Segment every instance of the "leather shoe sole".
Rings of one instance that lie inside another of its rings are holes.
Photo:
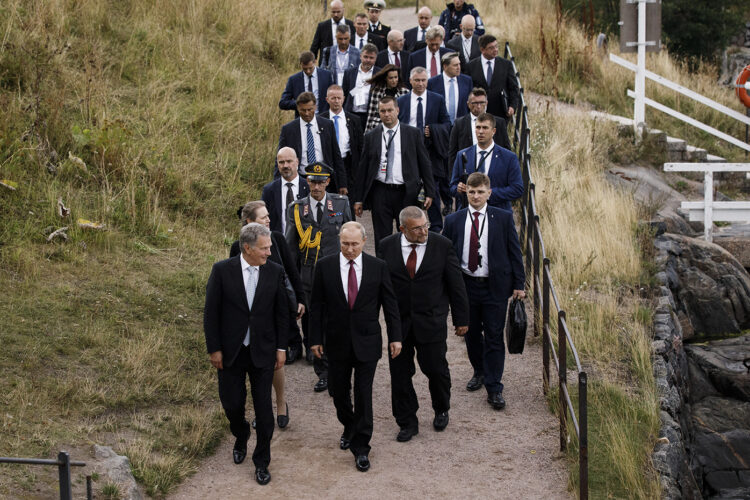
[[[505,408],[506,404],[505,400],[500,393],[493,393],[488,395],[487,402],[496,410],[500,410]]]
[[[433,422],[433,426],[436,431],[443,431],[447,426],[449,422],[449,415],[447,411],[435,415]]]
[[[370,467],[370,463],[369,459],[367,455],[358,455],[355,460],[355,464],[358,471],[364,472],[368,471]]]
[[[267,468],[263,467],[258,467],[255,471],[255,477],[257,484],[264,485],[269,483],[271,479],[271,475]]]
[[[327,390],[328,386],[327,379],[326,379],[320,378],[316,384],[315,383],[314,390],[316,392],[322,392]]]
[[[406,442],[410,440],[414,436],[418,435],[418,429],[410,428],[402,428],[397,435],[397,442]]]
[[[349,449],[351,442],[350,438],[349,438],[344,434],[343,433],[340,439],[340,448],[341,450],[345,450]]]
[[[483,376],[479,375],[481,376],[473,376],[467,384],[466,386],[466,390],[471,392],[475,391],[479,389],[483,386],[483,382],[484,382]]]

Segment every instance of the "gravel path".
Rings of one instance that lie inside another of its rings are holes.
[[[325,393],[314,393],[312,389],[316,379],[311,366],[301,360],[286,368],[290,424],[285,430],[276,429],[272,440],[271,483],[261,487],[254,480],[254,468],[249,457],[241,466],[233,465],[231,456],[234,439],[229,434],[213,456],[206,459],[196,474],[179,487],[170,497],[174,499],[245,498],[255,497],[308,499],[325,498],[395,499],[400,498],[521,498],[568,499],[573,496],[566,489],[568,472],[566,462],[558,449],[558,430],[556,418],[548,411],[541,387],[541,344],[535,340],[529,340],[523,355],[507,355],[504,375],[506,410],[494,411],[486,404],[486,391],[466,392],[465,385],[472,373],[463,340],[449,333],[448,356],[453,384],[450,423],[444,432],[435,432],[431,425],[433,416],[426,379],[418,369],[414,381],[420,403],[420,434],[407,443],[396,442],[398,427],[391,413],[388,365],[385,356],[378,365],[373,391],[374,421],[370,471],[364,474],[355,469],[352,453],[337,448],[342,428],[336,418],[332,399]],[[413,8],[385,10],[383,22],[404,29],[417,24]],[[362,220],[372,235],[368,213]],[[367,253],[374,253],[372,242],[368,240]],[[250,454],[254,443],[254,434],[249,443]]]

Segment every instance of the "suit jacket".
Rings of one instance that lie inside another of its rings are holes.
[[[469,95],[472,89],[472,81],[470,77],[460,73],[457,78],[458,87],[456,119],[463,116],[469,112],[467,103]],[[429,79],[427,90],[433,92],[442,96],[446,105],[446,111],[449,101],[449,96],[445,95],[445,87],[442,73]]]
[[[417,42],[418,33],[420,29],[418,26],[408,29],[403,32],[404,38],[404,48],[409,51],[413,51],[418,50],[422,48],[426,45],[424,40]],[[418,42],[422,46],[417,46]],[[429,30],[429,28],[426,29]]]
[[[323,155],[322,159],[318,158],[318,161],[322,161],[334,169],[334,178],[332,181],[336,188],[347,187],[347,179],[338,144],[336,140],[334,125],[331,121],[320,116],[315,116],[320,133],[321,147]],[[301,158],[302,150],[302,140],[300,126],[300,122],[301,118],[296,118],[282,127],[279,139],[277,151],[283,147],[288,146],[295,150],[298,158]],[[274,173],[275,178],[279,177],[278,167],[276,167]],[[306,176],[300,165],[300,176]]]
[[[381,305],[385,318],[389,343],[402,341],[399,317],[399,310],[386,263],[381,260],[367,254],[362,253],[362,270],[361,281],[353,308],[349,308],[340,273],[339,252],[319,260],[316,268],[311,300],[309,333],[311,346],[324,344],[324,351],[330,360],[350,360],[352,352],[359,362],[377,361],[382,355],[382,340],[379,316]]]
[[[344,107],[343,105],[345,111],[351,112],[353,108],[353,99],[350,95],[351,92],[356,86],[359,69],[359,65],[357,67],[349,69],[345,71],[342,86],[345,98]],[[372,72],[373,76],[382,68],[376,64],[373,68]],[[364,130],[365,125],[363,122],[362,126]]]
[[[449,147],[450,155],[449,162],[452,168],[458,151],[469,147],[473,145],[471,126],[472,121],[470,112],[455,120],[451,131]],[[493,139],[496,144],[510,151],[511,147],[507,131],[507,123],[505,119],[495,116],[496,124],[496,131]]]
[[[408,68],[408,64],[409,58],[411,53],[407,50],[403,50],[398,53],[399,55],[399,60],[401,64],[402,80],[407,84],[409,79]],[[388,49],[386,48],[378,53],[375,65],[381,68],[390,63]]]
[[[289,325],[289,305],[284,280],[284,272],[281,266],[273,262],[267,262],[259,268],[259,275],[253,303],[249,306],[244,285],[240,260],[241,256],[237,256],[214,263],[206,288],[206,296],[204,312],[204,331],[208,353],[222,351],[224,367],[228,367],[233,364],[240,350],[248,328],[250,328],[250,351],[252,362],[256,367],[263,368],[273,366],[276,360],[276,349],[287,349]]]
[[[410,54],[408,66],[408,72],[410,73],[413,68],[419,66],[427,68],[427,54],[428,50],[426,47],[419,50],[414,51]],[[437,57],[438,67],[438,74],[442,74],[442,68],[440,60],[445,53],[452,52],[452,50],[445,47],[440,47]],[[428,76],[429,78],[429,71]]]
[[[384,37],[378,35],[369,31],[367,31],[365,35],[365,41],[362,46],[367,43],[371,43],[376,46],[378,52],[385,49],[387,47],[387,43]],[[355,34],[352,34],[350,43],[358,49],[361,50],[356,42],[356,38]]]
[[[443,97],[434,92],[427,90],[426,93],[427,98],[426,103],[426,107],[424,121],[424,125],[446,124],[450,126],[450,120]],[[397,99],[399,110],[399,121],[408,124],[410,120],[411,112],[411,102],[412,92],[402,96]]]
[[[381,240],[379,247],[380,257],[386,261],[398,301],[402,324],[402,335],[406,336],[410,325],[416,340],[421,343],[445,342],[447,338],[447,318],[450,305],[454,326],[465,326],[469,324],[469,304],[462,276],[460,265],[450,240],[434,232],[430,232],[422,261],[413,279],[408,275],[402,253],[402,233],[398,232]]]
[[[511,202],[521,196],[524,191],[524,186],[517,156],[512,152],[495,144],[493,153],[491,157],[489,171],[485,165],[485,171],[489,174],[492,193],[488,201],[489,205],[511,211]],[[458,152],[454,163],[450,186],[451,196],[458,196],[457,187],[464,169],[463,152],[466,157],[465,169],[468,174],[474,173],[476,165],[476,147],[471,146]]]
[[[283,179],[279,177],[263,186],[261,199],[265,202],[269,213],[270,221],[270,227],[271,231],[282,232],[282,223],[281,219],[284,207],[285,197],[281,190]],[[299,176],[299,187],[296,199],[300,199],[306,197],[309,193],[309,186],[306,180]]]
[[[302,93],[306,91],[307,79],[304,73],[301,71],[289,77],[284,91],[279,102],[279,108],[283,110],[295,110],[295,116],[299,116],[296,110],[296,98]],[[323,112],[328,110],[328,104],[325,98],[329,86],[335,82],[331,73],[323,68],[317,68],[319,96],[322,96],[318,100],[318,112]]]
[[[447,42],[445,46],[457,52],[459,56],[461,64],[461,70],[465,75],[468,71],[468,62],[481,55],[477,35],[473,35],[471,41],[470,54],[468,60],[466,58],[463,49],[462,33],[459,33]]]
[[[487,212],[488,249],[489,283],[493,300],[500,302],[507,301],[513,290],[523,290],[525,286],[525,274],[518,237],[515,227],[512,212],[488,205]],[[468,210],[464,208],[447,216],[444,221],[443,235],[450,239],[460,261],[463,251],[465,227]]]
[[[423,186],[426,196],[434,199],[436,192],[428,154],[422,139],[423,133],[416,128],[402,122],[399,126],[401,142],[401,162],[405,187],[405,200],[408,206],[416,204],[420,187]],[[380,124],[364,136],[364,145],[360,161],[358,186],[353,197],[355,203],[362,202],[367,208],[370,204],[368,199],[372,185],[376,178],[380,167],[383,137],[383,125]]]
[[[471,76],[474,86],[483,88],[487,91],[488,97],[488,101],[487,112],[502,117],[507,117],[507,108],[512,106],[517,113],[518,110],[518,102],[520,102],[520,92],[515,74],[514,74],[511,62],[501,57],[496,57],[493,69],[492,81],[488,84],[486,80],[486,67],[483,67],[483,59],[479,57],[468,63],[467,67],[469,76]]]
[[[320,66],[327,70],[332,74],[334,83],[338,82],[338,75],[336,61],[336,53],[338,49],[338,45],[334,45],[323,49],[324,53]],[[350,45],[347,51],[348,53],[348,62],[344,71],[354,68],[356,69],[360,64],[360,54],[358,49]]]
[[[368,31],[383,38],[387,40],[387,36],[391,29],[391,27],[383,24],[379,21],[376,28],[374,30],[368,20]]]
[[[348,182],[352,187],[356,185],[356,177],[349,174],[354,174],[358,168],[361,154],[363,138],[363,126],[358,116],[350,112],[344,111],[346,120],[346,127],[349,134],[349,142],[351,161],[351,172],[347,172]],[[320,116],[329,119],[333,122],[330,110]],[[340,122],[339,127],[345,125]]]
[[[446,110],[445,103],[440,95],[426,90],[427,101],[424,124],[430,126],[430,137],[424,137],[425,146],[428,153],[432,170],[434,177],[445,178],[449,177],[449,169],[447,164],[450,127],[450,118]],[[397,99],[399,107],[399,121],[408,124],[410,120],[411,110],[411,92]]]
[[[322,56],[322,50],[327,47],[334,45],[335,41],[332,28],[331,20],[330,18],[321,22],[317,26],[313,41],[311,45],[310,50],[316,57],[320,61],[319,55]],[[353,21],[347,19],[343,19],[350,28],[350,34],[352,39],[354,38],[355,32]]]

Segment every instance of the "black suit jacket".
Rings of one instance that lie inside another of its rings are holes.
[[[378,22],[376,29],[373,29],[371,25],[368,20],[368,31],[387,40],[387,36],[391,29],[391,27],[386,25],[382,24],[382,22]]]
[[[320,22],[317,26],[316,31],[311,45],[310,50],[320,62],[320,56],[322,56],[322,50],[334,44],[335,41],[333,37],[331,20],[330,18]],[[355,33],[354,22],[348,19],[344,19],[350,30],[350,35],[353,40]]]
[[[409,77],[408,72],[408,64],[409,58],[411,53],[407,50],[403,50],[398,53],[399,55],[399,60],[401,64],[402,76],[403,82],[408,84]],[[380,51],[377,56],[375,65],[381,68],[388,64],[390,64],[388,52],[387,48]]]
[[[350,112],[344,111],[346,119],[346,125],[349,136],[352,172],[348,172],[347,176],[350,174],[355,174],[360,162],[363,138],[363,126],[360,121],[359,117]],[[333,121],[330,110],[320,115],[332,121]],[[349,182],[353,189],[356,183],[356,174]],[[343,124],[339,124],[341,127]]]
[[[470,51],[470,55],[468,61],[465,57],[463,49],[462,36],[460,32],[445,44],[445,46],[458,53],[461,64],[461,72],[465,74],[468,72],[468,63],[475,58],[480,56],[481,54],[479,47],[478,39],[478,35],[473,35],[472,38]]]
[[[261,198],[266,204],[270,219],[270,227],[271,231],[275,231],[282,232],[282,216],[284,207],[282,206],[285,202],[285,198],[281,190],[283,179],[279,177],[264,185]],[[298,193],[295,199],[299,199],[303,198],[309,194],[309,186],[306,180],[300,177]]]
[[[398,306],[386,263],[363,252],[361,281],[353,309],[349,308],[340,273],[339,258],[340,252],[319,260],[316,267],[311,297],[310,318],[310,345],[320,345],[324,343],[324,351],[331,360],[350,360],[352,352],[359,362],[377,361],[382,355],[382,340],[379,315],[382,306],[387,328],[388,342],[398,342],[402,341]]]
[[[410,205],[416,204],[421,181],[423,185],[426,197],[435,198],[435,188],[430,160],[422,138],[422,134],[417,128],[401,123],[399,127],[401,136],[401,159],[405,188],[405,201]],[[364,146],[362,152],[359,169],[358,187],[355,191],[353,199],[355,203],[362,202],[367,208],[370,204],[368,199],[371,186],[378,174],[382,150],[383,125],[380,124],[364,136]]]
[[[259,368],[265,368],[275,365],[277,349],[286,349],[289,329],[289,308],[284,279],[284,269],[272,261],[260,266],[258,281],[252,305],[248,305],[240,261],[241,255],[214,263],[206,288],[206,296],[204,312],[204,330],[208,354],[222,350],[224,367],[228,367],[233,364],[241,347],[249,325],[250,331],[250,353],[253,364]]]
[[[502,117],[507,117],[507,107],[513,107],[516,112],[518,111],[518,103],[520,100],[520,92],[515,74],[514,74],[511,62],[501,57],[496,57],[493,67],[492,81],[488,84],[486,80],[486,67],[483,67],[483,60],[480,56],[469,62],[467,69],[475,87],[480,87],[486,89],[488,96],[488,101],[487,112]]]
[[[427,68],[428,49],[426,47],[421,49],[411,52],[408,65],[408,72],[410,73],[413,68],[419,66]],[[440,60],[445,53],[452,52],[452,50],[445,47],[440,47],[437,55],[438,69],[438,74],[442,74],[442,66]],[[428,73],[428,79],[430,76],[429,71]]]
[[[454,165],[457,152],[468,147],[473,145],[471,129],[471,112],[459,118],[457,118],[451,131],[449,149],[450,152],[449,163],[452,167]],[[505,119],[495,116],[496,124],[496,130],[493,141],[498,145],[509,150],[511,147],[507,131],[507,123]]]
[[[445,342],[447,338],[447,319],[450,304],[454,326],[465,326],[469,324],[469,303],[459,263],[450,240],[436,233],[430,232],[427,242],[423,259],[413,279],[409,275],[406,269],[402,251],[402,235],[400,232],[382,239],[379,246],[380,257],[386,261],[398,301],[402,324],[402,335],[406,336],[410,325],[416,340],[420,343]]]
[[[421,29],[417,25],[416,27],[405,30],[403,34],[404,36],[404,48],[409,51],[414,51],[423,48],[426,44],[424,40],[417,42],[418,31]],[[429,27],[426,29],[429,30]]]
[[[320,116],[316,116],[316,118],[320,134],[321,146],[323,157],[322,159],[318,158],[318,161],[322,161],[334,169],[334,179],[331,180],[335,188],[349,187],[338,144],[336,140],[335,131],[333,123],[329,120]],[[277,151],[283,147],[290,147],[295,150],[298,158],[301,158],[302,152],[302,139],[300,127],[300,122],[301,118],[296,118],[282,127],[279,139]],[[279,177],[278,167],[276,167],[274,173],[275,178]],[[300,167],[300,175],[306,176],[301,166]]]

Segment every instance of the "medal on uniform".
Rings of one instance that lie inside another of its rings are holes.
[[[327,202],[327,207],[328,211],[333,211],[333,207],[332,200],[328,199]]]
[[[309,212],[309,205],[304,205],[303,214],[303,216],[307,216]]]

